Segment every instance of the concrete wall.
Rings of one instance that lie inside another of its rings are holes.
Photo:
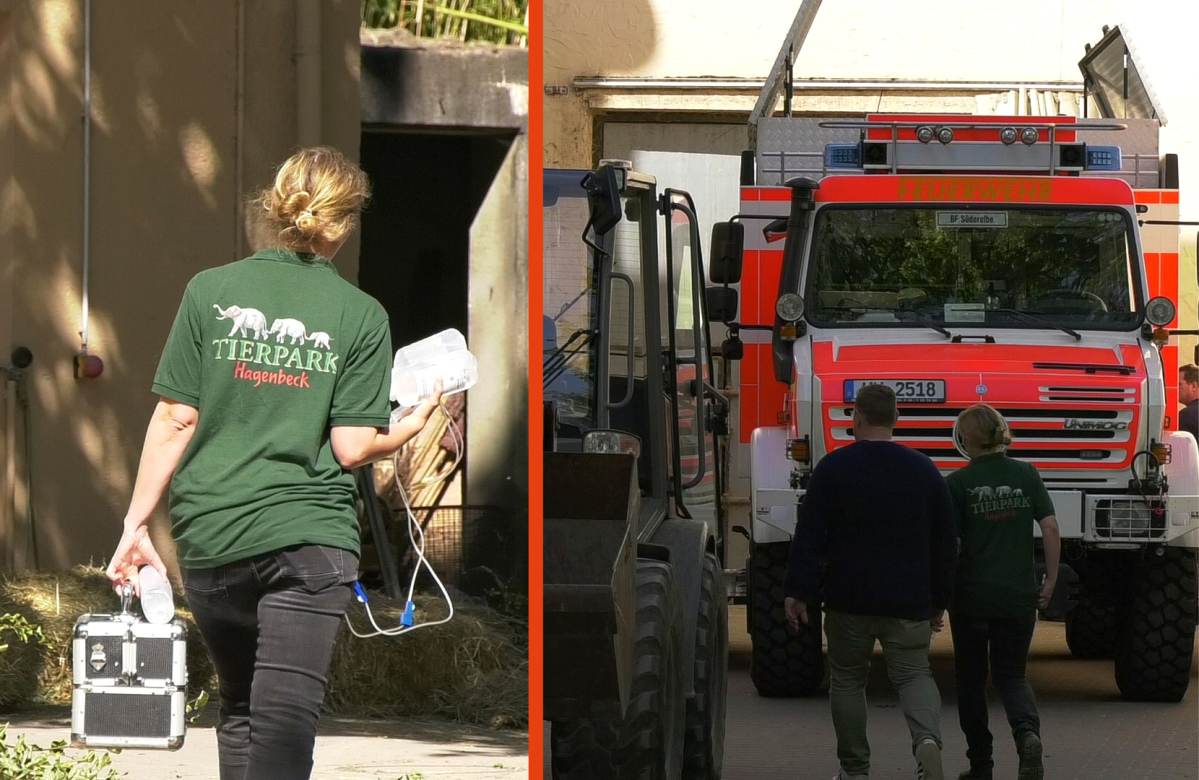
[[[74,379],[71,359],[80,349],[81,312],[82,110],[83,0],[0,0],[0,366],[17,344],[29,347],[36,357],[30,369],[33,462],[18,464],[18,475],[32,464],[34,510],[42,568],[54,568],[111,555],[132,489],[144,431],[155,401],[149,385],[187,279],[202,269],[239,259],[264,241],[247,228],[244,197],[268,182],[273,169],[297,145],[297,60],[319,56],[319,139],[356,158],[359,139],[358,76],[358,3],[345,0],[320,1],[319,43],[296,56],[297,4],[283,0],[211,0],[205,3],[95,3],[93,10],[93,117],[91,187],[91,352],[105,360],[105,374],[94,382]],[[6,533],[23,519],[18,485],[15,512],[9,500],[0,507],[0,523]],[[343,275],[356,278],[356,242],[350,242],[336,258]],[[164,512],[152,525],[161,552],[173,554]],[[0,569],[7,568],[25,540],[15,539],[0,551]],[[0,448],[0,480],[8,468]],[[8,408],[0,423],[12,427]]]

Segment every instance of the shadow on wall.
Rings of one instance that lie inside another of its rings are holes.
[[[550,167],[587,167],[600,155],[592,149],[592,113],[586,101],[572,86],[573,79],[580,76],[642,75],[657,49],[658,26],[649,0],[615,0],[600,3],[572,2],[568,0],[550,0],[544,7],[545,119],[543,162]]]
[[[104,375],[88,382],[74,379],[72,359],[80,349],[83,168],[82,129],[83,18],[81,2],[20,3],[12,18],[12,101],[0,111],[0,139],[13,149],[12,178],[2,184],[6,218],[0,225],[0,241],[11,245],[16,303],[12,344],[28,346],[36,357],[30,369],[35,517],[41,568],[63,568],[80,561],[105,559],[114,550],[133,486],[145,429],[156,400],[149,387],[187,281],[198,271],[237,260],[238,244],[249,246],[239,218],[238,166],[248,139],[239,137],[235,98],[238,81],[238,3],[231,1],[200,4],[94,4],[92,24],[92,87],[90,351],[105,360]],[[157,548],[173,566],[174,552],[164,514],[151,523]],[[290,71],[281,64],[279,73],[257,74],[259,88],[269,92],[274,79],[290,88]],[[255,18],[260,27],[291,20],[285,6],[260,12]],[[261,157],[279,139],[257,138],[248,126],[250,149]],[[286,129],[291,127],[289,99],[276,95]],[[326,84],[354,77],[347,59],[346,73],[325,74]],[[243,190],[266,183],[247,179]]]
[[[544,10],[544,45],[547,76],[556,71],[573,75],[639,75],[641,67],[649,61],[656,48],[657,26],[649,0],[616,0],[600,3],[548,2]]]

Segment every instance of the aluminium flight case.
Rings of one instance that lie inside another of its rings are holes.
[[[128,611],[133,589],[127,584],[124,589],[121,614],[86,613],[76,622],[72,646],[73,665],[72,746],[87,748],[139,748],[177,750],[183,745],[186,728],[186,626],[177,618],[166,624],[152,624]]]

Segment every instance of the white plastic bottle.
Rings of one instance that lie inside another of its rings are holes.
[[[431,395],[435,381],[441,378],[443,385],[443,395],[447,396],[467,390],[477,382],[478,374],[477,359],[467,349],[465,337],[455,329],[449,329],[397,350],[393,366],[391,399],[403,408],[415,407]]]
[[[140,600],[143,614],[147,621],[154,624],[167,624],[175,617],[175,610],[173,602],[173,594],[170,586],[152,566],[146,565],[140,568],[139,575],[141,594]]]

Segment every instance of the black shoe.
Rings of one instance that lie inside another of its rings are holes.
[[[993,780],[993,772],[991,768],[981,769],[972,768],[963,772],[958,776],[958,780]]]
[[[1044,773],[1042,759],[1042,742],[1037,734],[1029,732],[1021,736],[1017,743],[1017,747],[1019,758],[1017,780],[1044,780]]]

